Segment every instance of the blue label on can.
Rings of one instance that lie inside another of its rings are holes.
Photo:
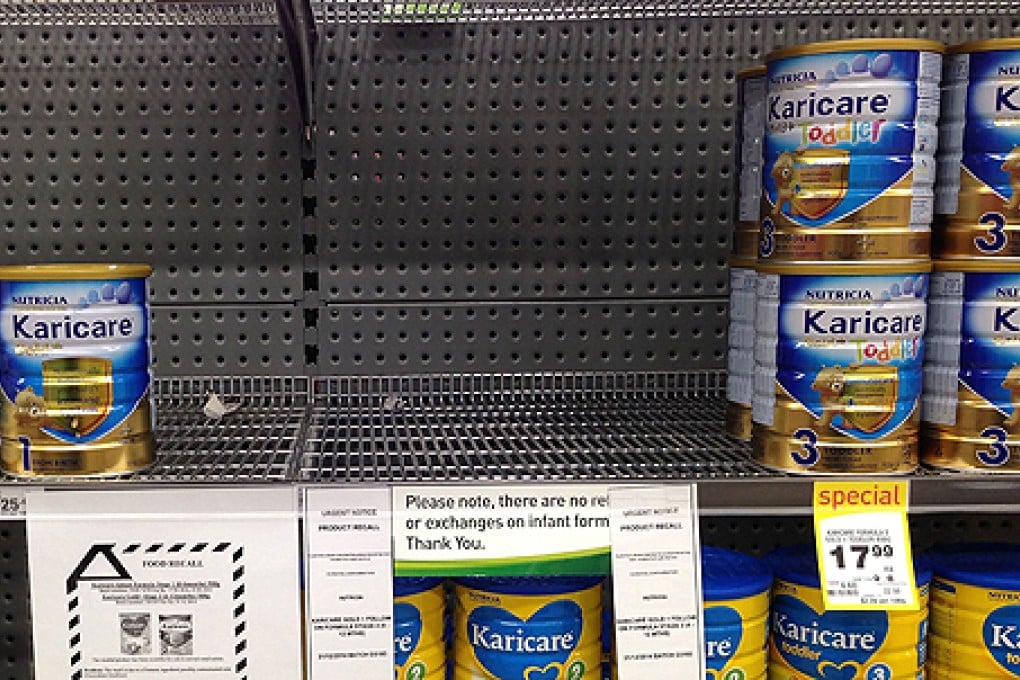
[[[150,387],[146,282],[141,277],[121,280],[71,281],[0,281],[0,387],[9,403],[15,406],[19,418],[34,422],[19,422],[19,428],[72,444],[85,444],[97,441],[115,429],[133,412]],[[47,409],[64,414],[57,418],[47,417]]]
[[[937,145],[938,83],[941,55],[909,50],[867,51],[803,55],[776,60],[768,66],[769,85],[763,185],[774,218],[779,215],[801,227],[818,227],[848,219],[899,182],[910,180],[917,198],[923,192],[930,200],[934,181],[934,155]],[[910,205],[909,197],[906,208],[891,209],[888,219],[906,224],[930,220],[930,205]]]
[[[971,390],[982,397],[1005,415],[1011,416],[1018,413],[1016,406],[1020,401],[1020,273],[967,273],[964,280],[960,349],[960,380]],[[1016,423],[1008,420],[1007,425],[1012,428]]]
[[[810,412],[821,424],[858,440],[878,440],[897,430],[915,412],[921,395],[923,348],[926,317],[927,274],[889,275],[847,276],[780,276],[777,301],[776,382],[794,399]]]
[[[998,194],[1001,212],[1015,215],[1020,209],[1020,52],[1013,50],[974,53],[969,55],[969,85],[967,93],[962,162],[965,169]]]

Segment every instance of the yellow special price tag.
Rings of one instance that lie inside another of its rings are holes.
[[[814,484],[813,507],[817,554],[825,610],[917,610],[920,605],[915,579],[907,518],[909,487],[907,481],[841,482],[819,481]]]

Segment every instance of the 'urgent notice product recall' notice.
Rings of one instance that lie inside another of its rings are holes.
[[[28,531],[36,676],[49,679],[188,680],[298,680],[301,670],[296,498],[292,489],[217,490],[30,493],[28,500]]]

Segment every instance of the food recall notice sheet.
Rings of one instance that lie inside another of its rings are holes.
[[[188,680],[301,680],[301,663],[297,509],[296,491],[288,488],[244,489],[178,489],[174,490],[60,492],[29,494],[27,518],[36,677],[51,680]]]

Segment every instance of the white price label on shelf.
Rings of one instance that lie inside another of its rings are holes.
[[[10,485],[0,486],[0,520],[5,519],[23,519],[26,515],[26,498],[28,487],[24,486]],[[42,491],[39,489],[33,489],[34,492]]]
[[[819,568],[824,602],[827,610],[915,610],[919,608],[919,599],[915,581],[907,518],[909,485],[906,481],[888,482],[816,482],[814,486],[814,516]]]
[[[394,673],[394,649],[392,536],[390,507],[391,493],[388,488],[307,488],[304,502],[306,547],[305,557],[308,657],[308,680],[325,680],[342,677],[364,680],[392,680]]]
[[[700,556],[696,507],[696,488],[692,485],[669,485],[660,487],[638,487],[611,489],[609,494],[611,513],[613,586],[617,659],[620,680],[645,680],[649,678],[704,678],[705,674],[700,577]]]
[[[27,527],[36,678],[116,678],[120,680],[297,680],[302,677],[297,498],[294,488],[231,489],[227,488],[129,491],[58,491],[28,494]]]

